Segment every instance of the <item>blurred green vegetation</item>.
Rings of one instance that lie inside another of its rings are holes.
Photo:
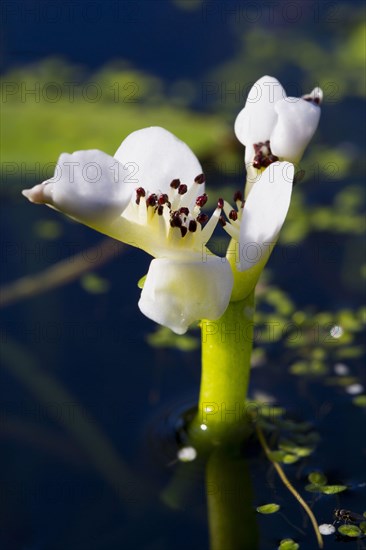
[[[98,73],[87,77],[81,68],[70,66],[58,59],[49,59],[39,63],[10,71],[1,78],[2,99],[2,124],[4,140],[2,163],[24,163],[31,167],[37,164],[55,163],[61,152],[95,148],[113,154],[125,137],[134,130],[153,125],[164,126],[188,143],[198,156],[204,155],[218,147],[228,131],[228,126],[221,117],[196,113],[185,107],[179,97],[168,101],[162,92],[162,84],[158,79],[123,65],[104,68]],[[14,173],[15,179],[20,174]],[[52,173],[51,165],[48,172]]]

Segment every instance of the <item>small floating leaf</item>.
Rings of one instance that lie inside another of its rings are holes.
[[[108,292],[110,287],[109,282],[105,279],[94,273],[88,273],[82,277],[80,282],[83,289],[87,292],[94,294],[100,294]]]
[[[286,454],[283,459],[282,462],[285,464],[292,464],[298,461],[300,457],[296,455],[292,454]]]
[[[364,534],[366,534],[366,522],[364,521],[362,521],[359,525],[359,527]]]
[[[271,451],[269,454],[270,460],[271,460],[275,462],[282,462],[284,458],[286,455],[286,453],[282,451]]]
[[[343,485],[327,485],[319,488],[320,492],[321,492],[324,494],[336,494],[340,492],[345,491],[347,488],[347,486]]]
[[[59,222],[51,220],[39,220],[34,226],[34,231],[37,236],[44,239],[49,240],[53,240],[57,239],[62,236],[63,228]]]
[[[308,479],[310,482],[312,484],[320,486],[326,485],[327,481],[327,478],[323,473],[319,472],[313,472],[308,475]]]
[[[359,395],[355,397],[352,401],[354,405],[362,407],[366,407],[366,396],[364,393],[363,395]]]
[[[357,527],[358,526],[345,524],[346,525],[342,525],[338,528],[338,532],[345,536],[352,537],[357,537],[361,535],[362,533],[360,529]]]
[[[280,509],[280,505],[279,505],[275,503],[270,503],[268,504],[262,505],[256,508],[256,511],[262,514],[272,514],[278,512]]]
[[[278,550],[297,550],[300,548],[299,544],[294,541],[291,539],[284,539],[280,542],[280,547],[279,545]]]

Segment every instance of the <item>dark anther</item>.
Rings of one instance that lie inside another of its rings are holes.
[[[238,215],[237,211],[233,209],[233,210],[230,211],[229,215],[229,219],[234,220],[232,221],[236,221],[238,217]]]
[[[204,183],[206,179],[204,174],[203,173],[197,176],[196,177],[194,181],[198,184],[200,184]]]
[[[197,222],[195,220],[191,220],[189,223],[189,231],[191,232],[195,232],[197,229]]]
[[[242,203],[243,199],[243,196],[241,192],[242,191],[236,191],[233,198],[234,202],[241,201]]]
[[[157,208],[157,212],[159,216],[160,214],[160,217],[163,213],[163,205],[159,205]]]
[[[186,207],[182,207],[179,209],[179,213],[188,216],[189,212],[189,209]]]
[[[161,194],[158,199],[158,203],[159,205],[163,205],[167,203],[168,201],[168,195],[166,194]]]
[[[136,189],[136,204],[140,204],[140,199],[141,197],[145,197],[146,194],[145,190],[141,187],[140,187]]]
[[[258,153],[260,149],[263,144],[264,143],[260,142],[257,144],[253,144],[254,150],[256,155]]]
[[[315,103],[317,105],[321,104],[320,103],[320,98],[318,96],[314,97],[310,95],[303,95],[302,98],[303,99],[308,102]]]
[[[179,185],[178,189],[178,193],[181,195],[185,194],[187,191],[187,185],[183,184],[182,184],[180,185]]]
[[[207,202],[208,198],[206,194],[204,192],[204,194],[197,197],[196,201],[196,205],[200,207],[201,209]]]
[[[200,213],[197,217],[197,222],[198,222],[202,225],[208,221],[209,216],[203,213]]]
[[[178,179],[173,179],[171,183],[170,182],[170,187],[172,187],[174,189],[178,189],[178,188],[180,184],[180,180]]]
[[[178,211],[176,211],[172,213],[170,223],[171,227],[181,227],[182,225],[182,221],[181,219]]]
[[[181,226],[180,229],[182,237],[183,237],[187,234],[188,230],[187,227],[183,226]]]
[[[217,207],[221,209],[224,207],[224,200],[221,198],[218,199]]]
[[[158,199],[156,194],[152,194],[147,198],[146,202],[147,206],[156,206]]]
[[[223,216],[220,216],[219,221],[219,222],[223,228],[226,224],[226,222]]]
[[[253,167],[257,169],[263,168],[267,167],[274,162],[278,161],[278,157],[272,154],[270,146],[270,141],[266,140],[263,144],[263,141],[253,145],[255,154],[253,161]]]

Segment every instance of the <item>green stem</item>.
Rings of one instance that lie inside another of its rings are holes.
[[[220,447],[213,452],[209,458],[206,468],[206,490],[208,509],[210,540],[210,550],[256,550],[258,546],[258,531],[252,499],[252,492],[250,476],[248,466],[245,460],[228,452],[224,448]]]
[[[242,425],[246,417],[245,406],[250,373],[250,361],[253,339],[254,290],[248,297],[242,300],[230,303],[224,315],[218,320],[214,321],[202,320],[201,326],[202,336],[202,372],[198,411],[194,428],[208,431],[213,429],[216,435],[222,435],[227,434],[229,425]]]

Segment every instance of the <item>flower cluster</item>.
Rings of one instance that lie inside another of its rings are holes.
[[[294,172],[293,162],[298,162],[319,121],[321,92],[318,88],[301,99],[286,98],[280,84],[272,77],[263,77],[252,88],[245,107],[238,116],[235,126],[236,137],[246,146],[245,158],[251,182],[247,185],[245,202],[240,192],[234,197],[236,208],[220,198],[214,212],[210,218],[201,210],[206,205],[205,178],[201,165],[187,145],[163,128],[151,127],[133,132],[123,142],[113,157],[97,150],[79,151],[59,157],[53,178],[22,192],[31,202],[46,204],[76,220],[118,240],[144,250],[153,257],[143,287],[138,306],[146,316],[180,334],[184,333],[190,324],[203,318],[217,320],[225,311],[232,295],[235,273],[249,271],[258,277],[269,256],[286,216],[290,202]],[[219,219],[227,232],[239,245],[240,254],[236,265],[210,252],[207,246]],[[250,242],[264,248],[264,253],[253,262],[244,252]],[[254,91],[258,96],[254,102]],[[247,286],[246,294],[252,289]],[[223,213],[228,217],[225,223]]]

